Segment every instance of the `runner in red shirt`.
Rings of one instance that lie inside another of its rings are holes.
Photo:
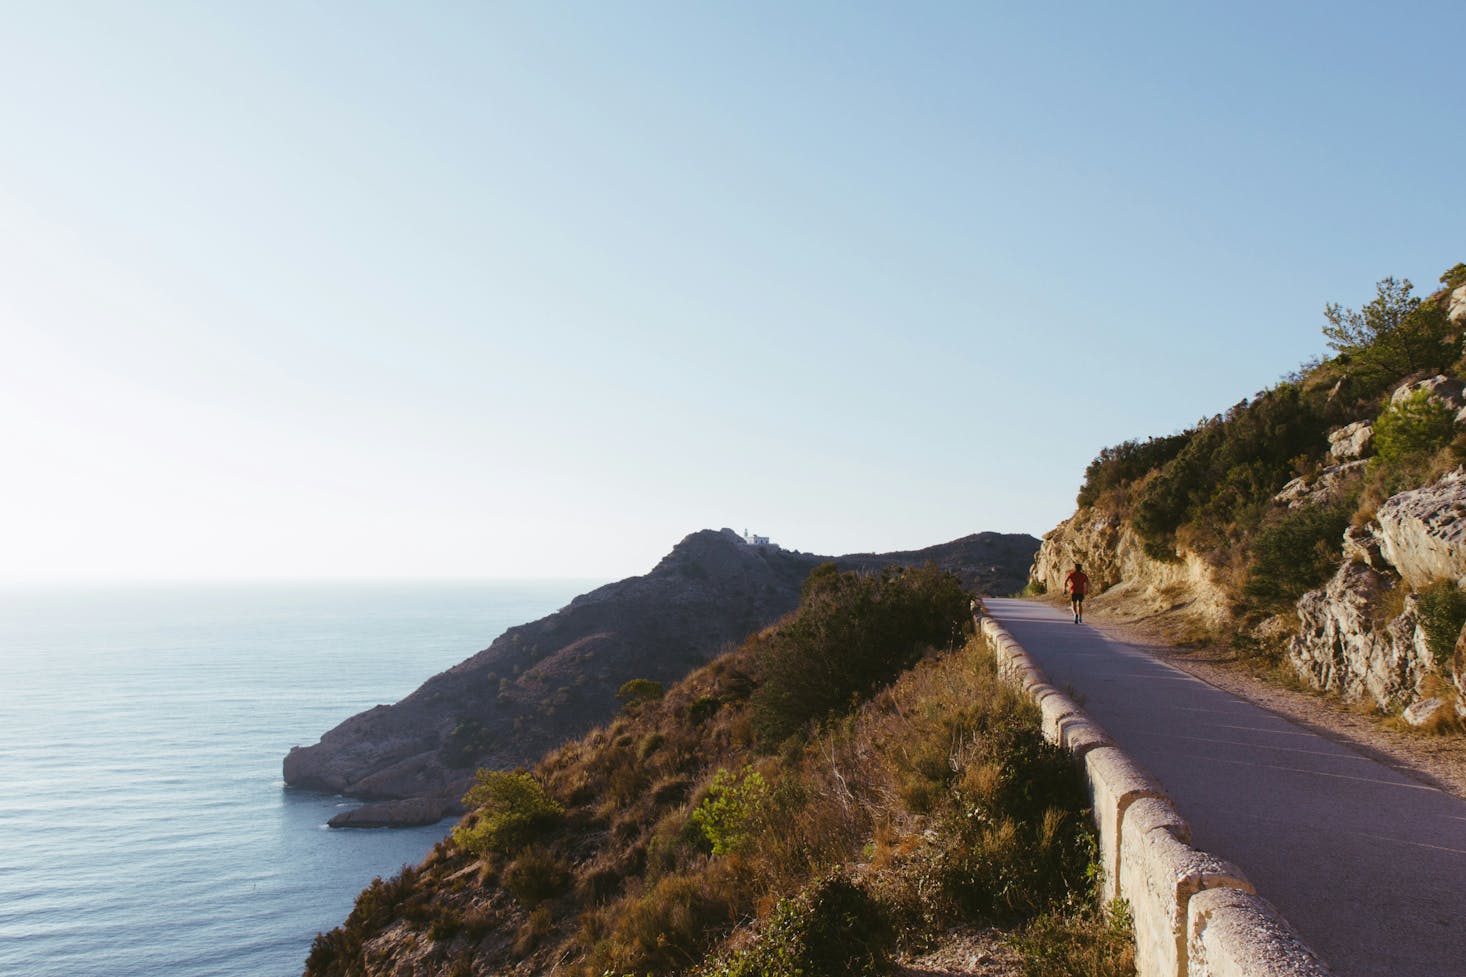
[[[1088,591],[1090,583],[1088,576],[1083,572],[1080,564],[1076,563],[1073,570],[1066,577],[1063,591],[1071,597],[1071,603],[1075,618],[1075,623],[1082,623],[1083,601]]]

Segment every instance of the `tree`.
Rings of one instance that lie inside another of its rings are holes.
[[[1410,280],[1387,277],[1377,283],[1375,298],[1357,311],[1332,303],[1325,307],[1326,324],[1321,328],[1328,343],[1360,378],[1371,385],[1387,384],[1416,371],[1444,365],[1448,358],[1444,340],[1450,325],[1439,303],[1426,304],[1411,294],[1413,286]]]
[[[1466,263],[1458,263],[1440,276],[1440,281],[1448,290],[1453,290],[1466,284]]]

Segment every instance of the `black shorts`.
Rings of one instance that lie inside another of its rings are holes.
[[[1082,603],[1085,597],[1085,595],[1081,593],[1072,593],[1071,596],[1072,601]]]

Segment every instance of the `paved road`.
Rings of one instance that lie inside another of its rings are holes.
[[[1014,599],[986,599],[985,604],[1060,689],[1073,689],[1088,712],[1133,758],[1162,782],[1193,827],[1193,845],[1235,863],[1341,977],[1466,977],[1466,802],[1161,662],[1140,648],[1117,641],[1047,605]]]

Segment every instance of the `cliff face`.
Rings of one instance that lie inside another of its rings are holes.
[[[1448,289],[1394,306],[1398,323],[1387,327],[1347,312],[1355,331],[1337,359],[1322,362],[1182,434],[1106,448],[1087,470],[1079,511],[1046,535],[1030,572],[1032,580],[1057,591],[1075,562],[1082,563],[1095,585],[1094,605],[1124,616],[1163,615],[1184,621],[1217,639],[1277,656],[1310,685],[1427,724],[1432,714],[1466,716],[1466,464],[1466,288],[1453,268]],[[1375,311],[1394,300],[1381,291]]]
[[[697,532],[684,539],[650,572],[598,588],[543,619],[508,630],[483,651],[431,679],[402,701],[356,714],[322,736],[316,745],[293,748],[283,761],[285,782],[291,786],[346,794],[373,801],[332,821],[345,826],[428,823],[461,810],[459,801],[478,767],[506,769],[530,763],[548,750],[608,720],[620,708],[615,693],[628,679],[643,678],[669,684],[795,608],[808,571],[829,558],[766,546],[749,546],[730,530]],[[968,587],[1017,589],[1038,542],[1031,537],[983,533],[924,550],[889,555],[859,554],[835,560],[846,569],[933,562],[959,575]]]
[[[1095,508],[1082,509],[1044,536],[1029,575],[1051,592],[1061,591],[1067,574],[1079,562],[1091,580],[1096,603],[1129,618],[1159,612],[1180,612],[1206,626],[1221,627],[1231,618],[1231,604],[1212,567],[1199,555],[1180,549],[1172,562],[1149,557],[1141,540],[1125,516]]]
[[[1403,491],[1385,501],[1369,524],[1345,531],[1340,568],[1324,588],[1307,593],[1296,604],[1301,629],[1288,645],[1288,660],[1305,682],[1354,700],[1371,700],[1385,710],[1407,707],[1431,691],[1432,676],[1454,683],[1466,704],[1466,670],[1447,653],[1432,651],[1430,628],[1442,626],[1422,613],[1420,592],[1439,584],[1466,589],[1466,470],[1463,466],[1420,488]],[[1465,626],[1459,634],[1439,636],[1438,644],[1466,647]]]

